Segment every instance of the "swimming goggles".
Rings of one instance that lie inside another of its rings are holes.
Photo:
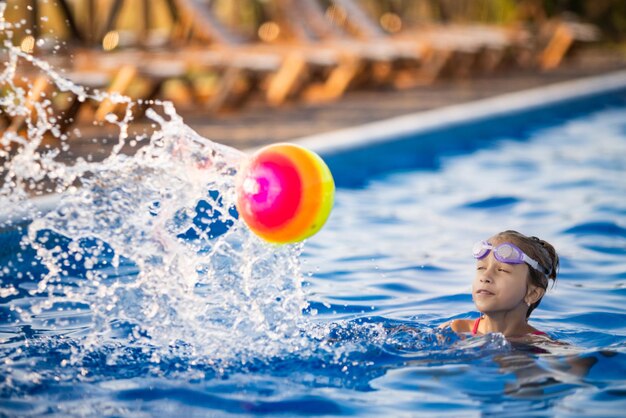
[[[509,264],[519,264],[526,263],[530,266],[548,276],[548,271],[544,268],[535,260],[526,255],[523,251],[513,244],[507,242],[494,246],[485,241],[480,241],[473,245],[473,255],[475,259],[482,259],[492,250],[495,258],[497,261]]]

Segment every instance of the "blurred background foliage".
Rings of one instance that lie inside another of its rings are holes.
[[[377,19],[382,27],[391,33],[406,28],[415,28],[428,23],[451,23],[474,22],[504,25],[521,24],[538,26],[555,18],[575,19],[596,25],[601,31],[606,42],[622,42],[626,40],[626,1],[622,0],[357,0],[361,6]],[[37,32],[43,36],[72,40],[72,35],[59,8],[60,0],[8,0],[4,19],[22,23],[15,31],[14,41],[19,42],[33,32],[33,20],[40,20]],[[235,29],[250,40],[263,40],[261,29],[264,23],[273,21],[282,2],[275,0],[208,0],[203,2],[210,7],[222,23]],[[123,0],[116,24],[118,31],[132,33],[139,31],[150,32],[150,38],[167,37],[173,25],[170,6],[177,4],[176,0]],[[97,27],[102,25],[116,0],[66,0],[65,2],[76,17],[76,24],[82,32],[98,33]],[[333,0],[317,0],[331,18]],[[99,44],[103,41],[94,35],[90,41],[94,44]]]

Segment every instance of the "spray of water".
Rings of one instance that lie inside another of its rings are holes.
[[[157,102],[145,113],[157,127],[132,157],[121,152],[127,142],[138,140],[128,136],[135,103],[126,96],[93,90],[71,82],[44,61],[13,46],[9,35],[2,48],[7,60],[0,74],[0,110],[14,120],[23,119],[25,131],[5,130],[0,140],[0,221],[5,231],[26,224],[18,254],[34,253],[42,274],[28,274],[8,268],[0,276],[2,295],[28,295],[15,298],[11,308],[16,325],[47,331],[62,330],[74,340],[70,362],[81,362],[89,352],[113,348],[108,361],[115,361],[115,347],[134,347],[149,353],[153,363],[177,350],[210,363],[235,358],[240,361],[302,350],[309,340],[302,336],[304,321],[302,312],[307,306],[302,289],[298,258],[301,245],[277,247],[262,242],[245,227],[234,210],[234,177],[244,154],[201,137],[182,122],[171,103]],[[126,109],[120,118],[111,113],[104,122],[117,126],[118,141],[105,160],[96,162],[78,158],[70,162],[57,157],[70,146],[57,116],[53,115],[51,97],[33,98],[27,87],[19,86],[20,69],[27,65],[47,77],[54,86],[55,94],[70,93],[79,100],[99,103],[108,100]],[[31,197],[50,193],[60,196],[57,205],[48,213],[39,213]],[[11,25],[0,19],[4,33],[11,35]],[[51,137],[57,145],[47,149],[42,144]]]

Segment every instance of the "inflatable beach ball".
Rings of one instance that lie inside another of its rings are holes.
[[[331,172],[319,155],[300,146],[284,143],[267,146],[254,153],[241,167],[237,179],[237,211],[251,230],[266,241],[283,244],[301,241],[317,233],[325,223],[333,206],[335,186]]]

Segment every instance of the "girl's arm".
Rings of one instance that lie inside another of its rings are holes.
[[[464,333],[471,332],[471,329],[473,321],[464,319],[455,319],[442,324],[437,328],[448,328],[448,327],[457,333]]]

